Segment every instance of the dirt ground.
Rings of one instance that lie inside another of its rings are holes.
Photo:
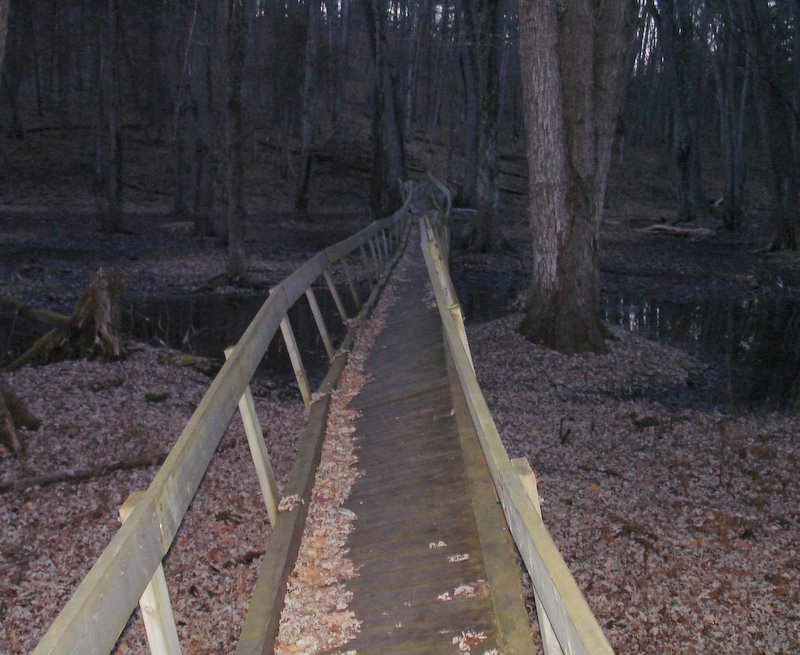
[[[705,364],[678,349],[618,331],[608,356],[563,357],[526,343],[515,334],[513,315],[469,328],[480,381],[512,457],[526,455],[540,479],[546,522],[618,653],[800,653],[796,630],[800,617],[800,517],[797,512],[800,421],[796,413],[725,411],[676,406],[674,390],[686,388]],[[190,294],[224,269],[224,244],[217,238],[198,239],[182,233],[181,219],[169,214],[169,149],[146,133],[129,135],[124,235],[101,235],[83,147],[73,133],[35,132],[21,142],[0,138],[0,293],[67,314],[98,267],[111,266],[121,274],[129,301]],[[614,163],[601,242],[603,291],[675,300],[781,298],[800,300],[800,261],[795,254],[766,254],[768,195],[755,168],[749,217],[740,231],[681,237],[647,234],[639,229],[672,219],[673,203],[667,168],[656,149],[629,148],[624,161]],[[163,451],[172,443],[209,381],[171,351],[135,345],[131,359],[118,364],[68,363],[19,371],[8,378],[45,422],[37,433],[28,434],[29,452],[24,461],[0,456],[0,482],[77,466],[105,457]],[[145,487],[156,468],[148,467],[84,481],[0,492],[0,513],[6,526],[0,539],[0,654],[29,652],[118,525],[116,510],[130,491]],[[254,498],[255,477],[238,479],[236,471],[249,467],[240,428],[233,427],[166,567],[187,653],[227,652],[236,637],[269,527]],[[310,220],[299,220],[291,210],[292,181],[278,176],[277,152],[264,142],[253,146],[248,169],[248,272],[265,289],[313,253],[367,224],[368,149],[355,143],[326,149],[315,171]],[[467,279],[511,279],[514,292],[527,284],[529,252],[523,160],[509,150],[501,162],[501,230],[508,247],[490,255],[455,254],[454,273]],[[303,412],[295,395],[265,386],[257,393],[260,415],[275,428],[266,436],[282,477],[288,470]],[[415,171],[444,169],[445,150],[416,142],[409,157]],[[142,652],[141,631],[134,621],[118,652]],[[144,401],[145,390],[183,389],[160,405]],[[709,180],[720,177],[711,161]],[[217,294],[240,293],[224,286]]]

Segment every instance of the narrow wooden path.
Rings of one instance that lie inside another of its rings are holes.
[[[362,622],[360,635],[346,646],[362,655],[411,653],[420,654],[472,652],[478,655],[494,650],[505,655],[535,653],[524,603],[514,549],[482,453],[457,387],[451,386],[442,333],[442,326],[437,310],[426,305],[428,278],[417,238],[410,239],[408,256],[412,261],[399,284],[396,301],[365,367],[371,379],[351,403],[361,414],[355,429],[360,474],[346,506],[358,515],[348,548],[359,575],[347,584],[354,595],[351,608]],[[466,635],[470,651],[459,650],[458,640]]]

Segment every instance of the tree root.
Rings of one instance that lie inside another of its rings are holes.
[[[15,394],[7,383],[0,377],[0,449],[6,448],[18,456],[24,454],[24,446],[20,437],[18,430],[22,428],[36,430],[40,427],[41,421],[31,413],[20,398]]]

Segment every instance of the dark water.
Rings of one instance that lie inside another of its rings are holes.
[[[797,410],[800,406],[800,303],[786,299],[765,298],[737,301],[728,299],[689,303],[683,303],[623,296],[606,296],[602,302],[602,317],[607,322],[682,348],[708,362],[709,375],[686,393],[695,401],[727,408]],[[471,271],[467,270],[459,274],[454,281],[467,321],[475,323],[509,315],[518,295],[529,282],[521,276]]]
[[[750,408],[797,409],[800,404],[800,304],[786,299],[755,299],[746,301],[712,300],[699,303],[677,303],[660,300],[644,300],[618,297],[605,299],[602,316],[608,322],[641,334],[679,346],[709,362],[715,375],[708,382],[709,399],[722,404]]]
[[[161,298],[135,303],[125,303],[123,319],[123,331],[126,335],[153,345],[165,345],[189,353],[223,361],[225,347],[235,344],[244,332],[264,301],[265,296],[225,296],[213,294],[185,297]],[[303,296],[290,311],[289,318],[313,389],[320,382],[327,370],[328,362],[323,343],[307,302]],[[49,328],[18,316],[13,310],[0,313],[0,366],[7,364],[30,347]],[[268,375],[294,382],[294,374],[280,331],[272,342],[257,374]],[[328,289],[316,289],[315,294],[334,344],[338,343],[346,331]],[[355,313],[352,301],[343,289],[338,289],[350,317]]]
[[[236,344],[266,299],[262,296],[224,296],[210,294],[190,297],[156,299],[127,306],[123,320],[125,333],[139,340],[158,345],[166,345],[189,353],[223,360],[225,347]],[[303,296],[290,310],[289,317],[295,337],[302,355],[302,359],[313,388],[320,382],[327,370],[328,362],[323,343],[308,304]],[[293,381],[294,373],[280,330],[273,340],[256,374],[275,376]],[[317,289],[315,293],[328,330],[335,344],[339,342],[346,330],[327,289]],[[354,311],[340,288],[340,293],[350,316]]]

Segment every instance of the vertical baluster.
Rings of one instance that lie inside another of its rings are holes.
[[[165,577],[162,564],[159,563],[150,582],[143,593],[139,603],[149,646],[152,655],[181,655],[181,650]],[[124,523],[133,512],[138,504],[145,498],[146,492],[140,491],[130,494],[119,510],[120,519]]]
[[[322,339],[329,360],[333,360],[335,355],[335,351],[322,314],[316,299],[313,289],[310,286],[305,293],[311,310]]]
[[[254,400],[248,384],[238,405],[255,470],[271,525],[275,527],[278,511],[279,495],[275,481],[273,471],[260,424],[255,408]],[[230,347],[224,350],[226,359],[230,358],[234,348]]]
[[[347,312],[342,301],[335,284],[329,271],[327,269],[323,271],[323,276],[336,305],[338,311],[343,322],[346,324],[348,320]]]

